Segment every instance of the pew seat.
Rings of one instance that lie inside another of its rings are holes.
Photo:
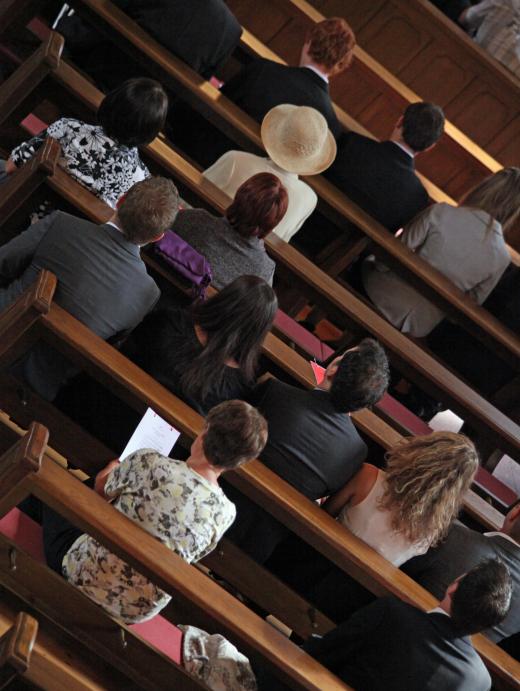
[[[43,548],[43,532],[41,526],[22,512],[18,508],[14,508],[0,519],[0,533],[14,542],[38,562],[45,563]],[[156,615],[153,619],[146,622],[130,625],[130,629],[146,641],[178,664],[181,663],[182,632],[170,622],[160,615]]]

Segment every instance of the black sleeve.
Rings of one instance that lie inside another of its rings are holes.
[[[248,92],[251,87],[252,81],[260,67],[262,61],[256,60],[243,67],[237,74],[225,83],[221,90],[224,95],[232,101],[236,101],[240,99],[244,86]]]
[[[343,666],[350,656],[354,656],[357,651],[365,646],[371,644],[371,635],[381,624],[391,604],[391,598],[380,598],[369,605],[360,609],[346,621],[321,638],[310,639],[302,648],[331,671],[336,674],[340,673]]]

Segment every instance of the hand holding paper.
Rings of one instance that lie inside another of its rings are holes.
[[[151,448],[165,456],[168,456],[181,433],[169,424],[150,408],[148,408],[125,448],[119,457],[123,460],[132,453],[143,448]]]

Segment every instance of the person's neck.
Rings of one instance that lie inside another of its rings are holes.
[[[318,64],[314,62],[311,59],[307,58],[302,60],[300,63],[300,67],[308,68],[315,72],[322,78],[324,82],[329,83],[329,75],[327,71],[323,66]]]
[[[206,457],[204,455],[192,454],[186,462],[188,467],[194,472],[198,474],[209,482],[214,485],[219,486],[218,479],[222,472],[222,470],[210,464]]]
[[[416,152],[407,145],[401,137],[396,136],[392,136],[390,139],[393,143],[398,145],[400,147],[413,158],[415,158],[417,152]]]

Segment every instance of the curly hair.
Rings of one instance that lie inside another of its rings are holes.
[[[335,17],[326,19],[314,25],[306,37],[309,44],[309,54],[315,63],[323,66],[328,69],[331,69],[341,62],[343,70],[351,65],[353,57],[353,53],[356,42],[354,33],[349,25],[344,19]]]
[[[478,467],[478,454],[472,442],[464,435],[441,431],[427,435],[407,438],[387,453],[386,482],[388,487],[379,502],[379,508],[388,510],[392,515],[392,528],[412,542],[427,540],[430,546],[437,544],[446,534],[452,520],[458,513],[463,496],[470,486]]]

